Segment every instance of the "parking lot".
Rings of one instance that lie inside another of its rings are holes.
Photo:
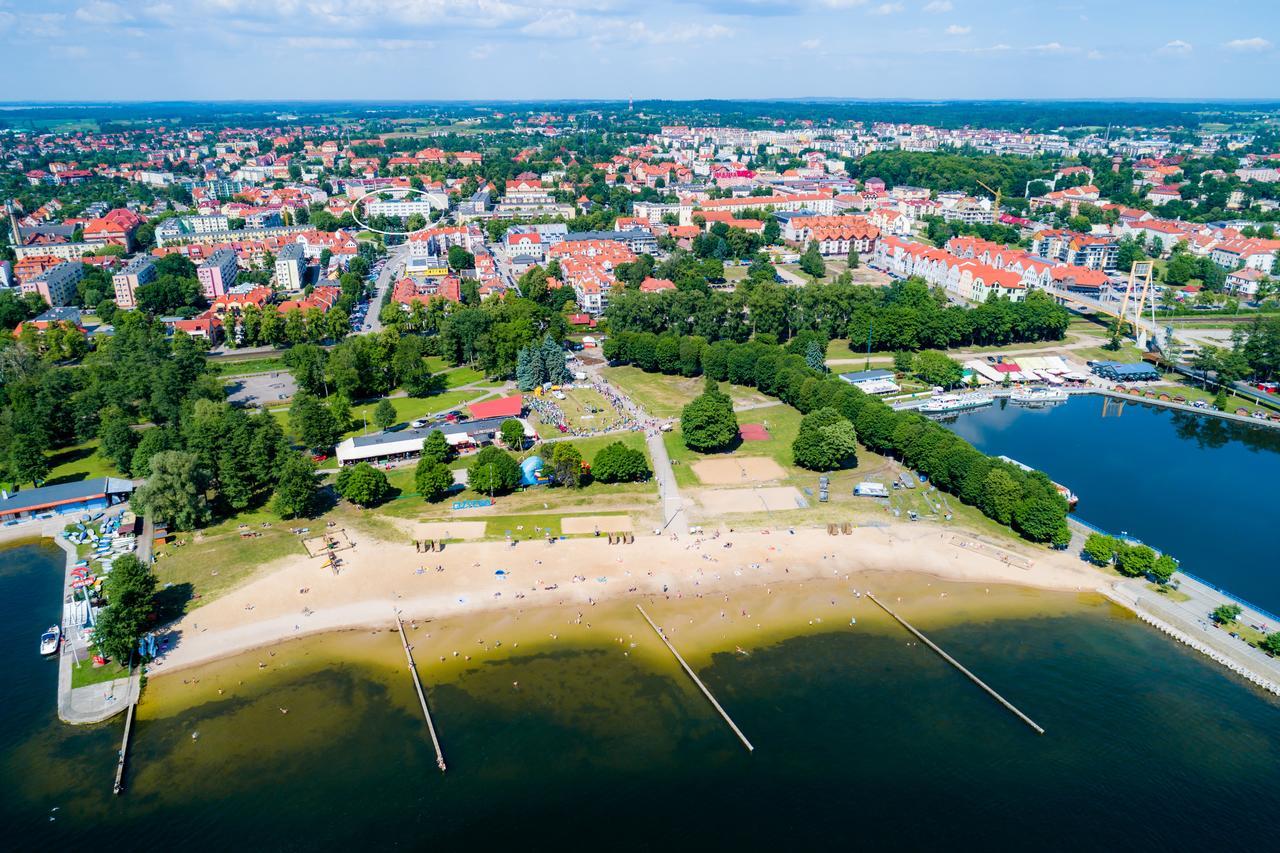
[[[286,371],[278,371],[231,378],[226,384],[228,399],[232,404],[250,406],[262,406],[273,405],[289,399],[297,392],[297,386],[292,374]]]

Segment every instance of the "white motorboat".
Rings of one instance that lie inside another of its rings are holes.
[[[61,631],[59,625],[52,625],[46,632],[41,635],[40,642],[40,655],[51,655],[56,653],[58,649],[61,637]]]

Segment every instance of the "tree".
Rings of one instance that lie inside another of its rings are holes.
[[[1174,558],[1166,554],[1162,554],[1155,561],[1149,573],[1155,582],[1161,585],[1167,585],[1178,568],[1178,563]]]
[[[581,453],[571,442],[559,442],[554,445],[550,454],[550,458],[556,482],[572,488],[579,488],[582,484],[582,468],[583,458]]]
[[[523,450],[525,439],[524,425],[517,418],[508,418],[501,423],[499,433],[504,445],[513,450]]]
[[[373,420],[376,427],[380,430],[384,431],[397,422],[397,413],[394,405],[390,399],[383,398],[375,407],[373,414]]]
[[[799,268],[805,273],[815,278],[823,278],[826,273],[825,262],[820,252],[816,241],[811,241],[799,260]]]
[[[432,501],[438,500],[448,493],[455,484],[453,471],[444,463],[424,455],[417,464],[414,477],[415,487],[418,492],[424,499]]]
[[[447,255],[447,259],[449,267],[455,270],[473,269],[475,265],[475,259],[473,254],[459,245],[454,245],[449,247]]]
[[[1057,494],[1045,491],[1025,498],[1016,505],[1013,519],[1015,528],[1026,538],[1035,542],[1048,542],[1058,546],[1063,546],[1070,541],[1070,532],[1065,519],[1062,504],[1066,502]]]
[[[111,414],[103,417],[99,427],[99,453],[111,461],[117,470],[125,475],[130,473],[135,448],[139,440],[138,435],[131,427],[128,419],[116,408]]]
[[[340,495],[353,503],[363,507],[369,507],[379,504],[389,496],[390,488],[386,475],[380,470],[367,463],[362,462],[351,468],[347,468],[340,472],[336,485]]]
[[[109,605],[100,613],[94,632],[94,640],[101,653],[123,664],[127,662],[139,639],[147,630],[154,607],[154,597],[157,581],[151,570],[133,555],[129,554],[116,559],[104,583],[103,593]]]
[[[468,470],[468,485],[473,491],[492,494],[505,494],[518,486],[520,481],[520,468],[513,456],[497,447],[489,446],[482,449],[476,456]]]
[[[291,430],[306,447],[314,449],[331,448],[339,434],[339,427],[331,411],[314,396],[301,390],[294,398],[289,410],[289,419]]]
[[[942,352],[934,350],[925,350],[916,354],[914,358],[914,370],[917,376],[925,383],[947,389],[960,384],[963,378],[963,369],[960,364]]]
[[[593,479],[602,483],[635,482],[647,480],[652,474],[643,451],[630,448],[620,441],[615,441],[598,451],[592,463],[591,472]]]
[[[10,474],[16,482],[31,482],[34,487],[49,474],[49,466],[41,437],[30,433],[15,435],[9,448],[8,469]]]
[[[848,258],[847,265],[850,270],[859,268],[861,263],[860,260],[860,256],[856,248],[851,248]]]
[[[317,482],[314,464],[311,459],[300,453],[289,453],[283,460],[271,503],[273,510],[284,518],[305,517],[312,515],[315,504]]]
[[[1260,647],[1273,656],[1280,656],[1280,630],[1269,633],[1261,643]]]
[[[979,506],[985,514],[1002,524],[1009,525],[1012,521],[1014,511],[1022,491],[1011,473],[1004,467],[996,467],[989,472],[983,485]]]
[[[1232,603],[1233,604],[1224,604],[1217,607],[1211,612],[1211,618],[1217,623],[1221,625],[1227,625],[1233,622],[1243,613],[1243,609],[1240,605]]]
[[[1082,552],[1090,562],[1098,566],[1109,566],[1114,558],[1120,543],[1113,537],[1096,532],[1090,534],[1087,538]]]
[[[854,461],[857,447],[855,430],[852,424],[834,408],[826,407],[808,413],[802,418],[797,436],[793,443],[792,450],[795,464],[810,470],[823,471],[844,467]]]
[[[423,444],[422,457],[438,462],[446,463],[452,460],[457,454],[449,443],[441,430],[435,429],[428,434]]]
[[[738,437],[738,425],[730,397],[720,392],[714,381],[709,383],[707,390],[684,407],[681,416],[682,437],[686,447],[701,452],[712,452],[728,448]]]
[[[181,530],[194,529],[208,523],[212,515],[206,496],[210,478],[210,471],[200,466],[195,455],[185,451],[170,450],[159,453],[151,458],[151,477],[134,492],[131,502],[135,511],[142,515],[148,515],[158,522],[171,525]]]
[[[808,343],[805,353],[806,364],[812,369],[820,373],[826,373],[828,371],[825,361],[825,349],[815,338]]]
[[[1146,545],[1131,545],[1125,544],[1119,549],[1117,557],[1117,568],[1120,573],[1130,577],[1142,577],[1151,571],[1156,561],[1155,551]]]

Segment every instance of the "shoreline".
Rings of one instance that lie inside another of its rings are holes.
[[[738,531],[700,539],[636,536],[636,546],[612,545],[601,539],[576,539],[551,544],[528,540],[516,546],[492,542],[450,544],[443,553],[420,554],[408,547],[360,537],[337,578],[309,557],[286,557],[269,566],[265,575],[190,613],[166,630],[173,647],[148,667],[148,677],[160,677],[293,639],[355,629],[387,629],[398,611],[406,621],[444,620],[467,615],[514,615],[542,609],[585,608],[618,601],[671,602],[747,597],[772,587],[816,581],[852,582],[858,589],[904,577],[931,578],[940,581],[1006,585],[1058,591],[1104,593],[1107,577],[1064,552],[1038,551],[1031,555],[1008,548],[1008,555],[1033,560],[1028,570],[1001,561],[990,545],[958,529],[921,524],[855,528],[853,535],[829,536],[825,530],[796,528],[793,533],[762,530]]]

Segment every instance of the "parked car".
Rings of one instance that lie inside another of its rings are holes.
[[[329,458],[327,453],[313,453],[311,457],[312,461],[318,463],[324,462]]]

